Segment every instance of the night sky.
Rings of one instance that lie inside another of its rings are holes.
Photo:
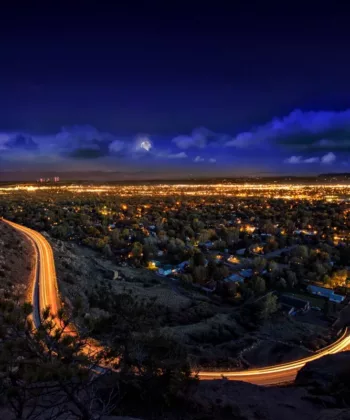
[[[125,2],[116,5],[87,1],[8,2],[0,11],[0,172],[20,172],[27,180],[35,173],[49,171],[111,171],[143,177],[230,176],[240,175],[311,174],[330,172],[350,172],[350,8],[337,1],[329,2],[327,7],[315,2],[298,6],[297,2],[265,2],[237,1],[225,6],[219,2]]]

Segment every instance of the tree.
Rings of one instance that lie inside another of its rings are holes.
[[[142,255],[143,247],[141,243],[139,242],[135,242],[133,245],[132,251],[131,251],[133,258],[138,259],[140,259]]]
[[[193,267],[193,277],[195,282],[201,284],[205,284],[207,281],[207,272],[206,267],[200,265]]]
[[[111,248],[109,244],[105,244],[103,248],[103,254],[108,258],[110,258],[113,254]]]
[[[333,273],[333,274],[331,277],[331,283],[332,287],[341,286],[343,286],[346,282],[348,275],[348,271],[345,269],[341,270],[339,270]]]
[[[259,320],[263,321],[269,318],[272,314],[276,312],[278,308],[277,298],[274,294],[270,293],[262,299],[260,299],[256,305],[256,314]]]
[[[290,270],[288,270],[286,274],[286,277],[287,285],[292,288],[296,285],[298,281],[297,278],[296,273]]]
[[[270,261],[268,264],[268,271],[273,272],[271,273],[279,271],[279,267],[278,263],[277,263],[274,261]]]
[[[16,305],[12,300],[2,300],[0,304],[1,312],[2,337],[6,343],[0,347],[1,394],[13,412],[16,419],[30,419],[45,418],[56,419],[65,414],[78,419],[87,420],[96,419],[111,412],[115,405],[97,394],[97,389],[102,390],[105,385],[104,379],[107,373],[102,371],[99,375],[93,374],[97,367],[106,366],[114,360],[114,356],[105,350],[88,345],[86,339],[70,329],[70,323],[62,311],[53,317],[48,307],[43,311],[41,324],[36,330],[28,317],[32,309],[30,304]],[[109,391],[109,396],[112,397],[113,387]]]
[[[205,264],[205,256],[200,252],[196,252],[193,256],[192,261],[193,263],[193,267],[200,266],[204,266]]]
[[[253,281],[253,289],[256,294],[263,294],[266,290],[266,285],[265,280],[261,277],[256,277]]]
[[[285,279],[284,278],[280,278],[277,283],[277,286],[278,288],[284,290],[282,289],[286,289],[287,285],[287,283]]]
[[[199,243],[204,243],[208,241],[209,241],[210,236],[211,234],[209,230],[202,230],[200,233],[199,237],[198,239]]]
[[[219,250],[223,251],[227,246],[227,243],[225,241],[221,240],[216,240],[213,244],[213,248]]]
[[[223,291],[224,296],[231,297],[235,297],[237,293],[237,284],[234,282],[223,282],[222,293]]]
[[[212,273],[212,276],[215,281],[219,281],[229,276],[229,271],[228,267],[222,264],[215,264],[215,266]]]
[[[118,247],[119,247],[121,241],[120,234],[120,230],[116,228],[111,233],[111,239],[113,246]]]
[[[308,257],[308,248],[306,246],[302,245],[298,245],[293,251],[293,255],[300,258],[305,259]]]
[[[253,268],[255,272],[260,273],[263,271],[266,266],[266,259],[265,259],[261,257],[255,257],[253,261]]]
[[[228,246],[232,246],[233,245],[239,241],[239,229],[235,228],[230,228],[226,230],[226,233],[224,237],[224,240],[227,242]]]

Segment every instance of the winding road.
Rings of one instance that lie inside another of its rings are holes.
[[[36,325],[40,322],[40,312],[49,305],[52,311],[55,315],[61,306],[58,289],[55,266],[52,248],[46,239],[39,233],[33,230],[18,224],[5,220],[3,221],[8,224],[26,236],[34,244],[36,255],[36,273],[35,282],[33,286],[32,301],[34,309],[34,313],[33,318]],[[260,368],[242,371],[202,371],[198,372],[199,379],[204,380],[220,379],[224,377],[228,379],[242,381],[260,385],[273,385],[290,382],[294,380],[297,373],[306,363],[320,358],[326,355],[340,352],[346,350],[350,345],[350,337],[349,332],[346,328],[336,342],[335,342],[309,357],[286,363]],[[56,320],[57,324],[60,322]]]

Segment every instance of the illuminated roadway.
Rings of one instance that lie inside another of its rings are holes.
[[[199,379],[204,380],[220,379],[224,377],[231,380],[238,380],[260,385],[272,385],[290,382],[294,380],[297,373],[306,363],[320,358],[325,355],[337,353],[346,350],[350,345],[350,338],[349,331],[345,329],[337,341],[308,357],[294,361],[262,368],[253,369],[241,371],[202,371],[198,372]],[[60,307],[60,301],[58,290],[55,266],[52,248],[46,239],[39,233],[33,230],[9,221],[5,220],[4,221],[25,235],[34,244],[36,251],[36,278],[33,286],[32,301],[34,309],[34,321],[36,325],[40,322],[40,312],[49,305],[52,313],[56,314]]]
[[[18,224],[5,220],[4,221],[25,235],[33,244],[35,249],[36,259],[35,269],[36,273],[35,278],[35,283],[32,288],[32,302],[34,309],[34,320],[36,327],[40,319],[40,315],[41,311],[49,306],[52,314],[56,315],[60,307],[60,300],[58,294],[58,289],[55,266],[52,248],[46,239],[39,233],[33,230]]]

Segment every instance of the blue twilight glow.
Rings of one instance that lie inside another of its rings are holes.
[[[198,128],[189,133],[179,134],[172,137],[146,134],[137,134],[131,137],[100,131],[90,126],[63,127],[58,133],[34,134],[19,132],[0,132],[0,146],[2,169],[39,168],[57,170],[71,168],[101,170],[149,170],[154,169],[175,171],[181,167],[189,172],[205,174],[206,172],[222,174],[243,172],[255,174],[263,173],[269,169],[278,173],[315,173],[341,167],[345,170],[349,163],[350,133],[350,110],[337,112],[327,111],[316,111],[304,112],[296,110],[284,117],[273,119],[267,123],[236,134],[216,133],[206,128]]]
[[[303,3],[300,9],[293,3],[290,10],[279,2],[228,2],[221,6],[207,2],[187,2],[183,5],[170,2],[144,2],[136,7],[132,2],[84,2],[84,8],[79,2],[57,3],[57,10],[48,2],[38,1],[18,8],[15,2],[5,2],[0,14],[1,54],[0,99],[0,180],[9,178],[5,173],[13,172],[28,179],[46,171],[91,173],[95,171],[108,171],[140,178],[168,177],[304,174],[316,174],[326,172],[350,172],[350,37],[347,3],[324,6],[319,2],[316,8]]]

